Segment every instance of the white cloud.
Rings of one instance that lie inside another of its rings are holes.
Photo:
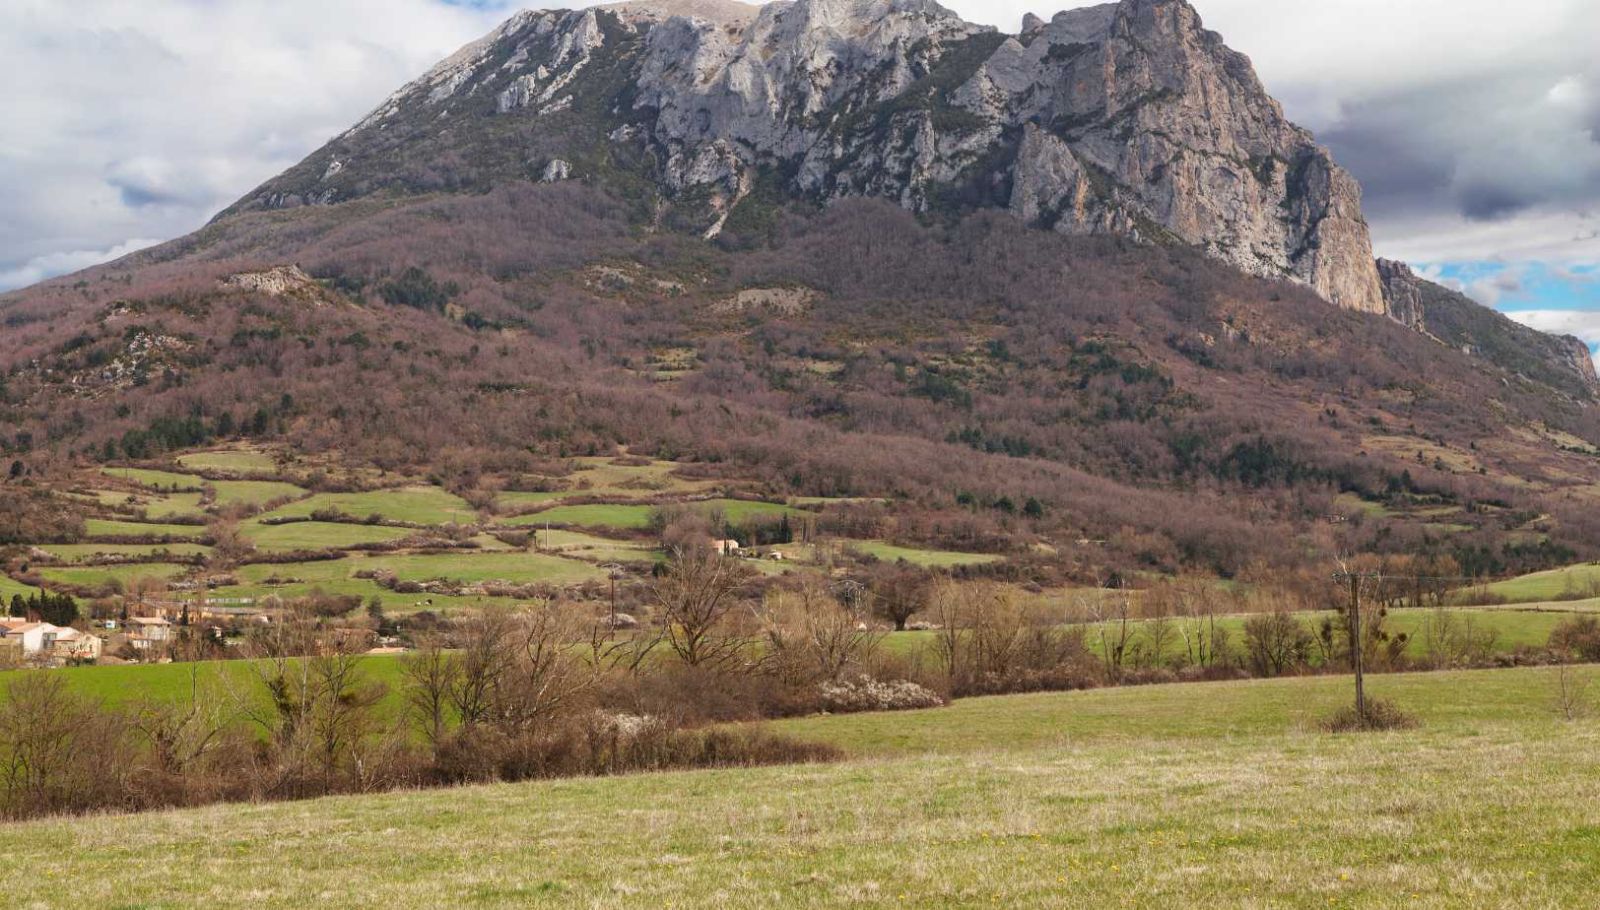
[[[1600,345],[1600,311],[1590,310],[1527,310],[1507,313],[1509,317],[1530,327],[1554,334],[1575,336],[1592,345]]]
[[[1575,336],[1590,346],[1594,354],[1597,370],[1600,370],[1600,311],[1590,310],[1526,310],[1506,313],[1508,317],[1530,327],[1550,334]]]
[[[131,238],[180,236],[356,121],[396,88],[506,16],[514,3],[484,0],[0,0],[0,124],[0,273],[20,276],[56,255],[115,248]],[[1193,0],[1209,26],[1253,59],[1269,90],[1284,102],[1290,116],[1319,131],[1368,187],[1369,214],[1381,254],[1414,262],[1496,257],[1581,264],[1600,260],[1600,66],[1591,46],[1600,29],[1600,4],[1589,0],[1522,0],[1513,11],[1497,0]],[[944,0],[966,17],[1015,31],[1025,11],[1046,16],[1089,0]],[[1468,215],[1499,211],[1496,220]]]
[[[0,291],[28,286],[50,277],[80,270],[99,264],[111,261],[161,242],[154,239],[134,239],[108,249],[51,253],[37,257],[16,267],[0,272]]]
[[[133,237],[175,237],[194,229],[223,207],[313,150],[438,59],[488,30],[506,12],[423,0],[143,0],[0,0],[0,122],[6,125],[0,156],[0,273],[14,283],[44,269],[71,269],[93,254],[77,252],[125,247]]]

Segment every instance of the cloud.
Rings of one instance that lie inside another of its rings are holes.
[[[1600,311],[1590,310],[1526,310],[1507,313],[1511,318],[1527,326],[1550,333],[1576,336],[1593,346],[1600,345]]]
[[[117,248],[135,238],[180,236],[352,124],[395,89],[525,4],[495,0],[0,0],[0,121],[8,125],[0,155],[0,275],[30,275],[39,265]],[[1600,29],[1600,4],[1589,0],[1524,0],[1512,10],[1499,0],[1192,0],[1210,27],[1252,58],[1266,85],[1294,119],[1314,129],[1365,186],[1367,210],[1380,254],[1419,263],[1485,260],[1580,265],[1600,262],[1600,60],[1591,47]],[[1092,1],[943,0],[968,18],[1015,31],[1026,11],[1044,15]]]
[[[51,253],[37,257],[13,268],[0,271],[0,291],[27,286],[54,276],[77,271],[102,263],[114,260],[161,242],[155,239],[134,239],[105,250],[91,250]]]
[[[0,273],[9,284],[79,268],[147,237],[179,237],[344,129],[402,84],[504,18],[511,4],[487,2],[458,7],[433,0],[145,0],[4,0],[0,8],[0,122],[7,125],[0,156]]]
[[[1600,56],[1593,52],[1600,30],[1600,4],[1589,0],[1523,0],[1512,7],[1497,0],[1194,0],[1207,26],[1220,32],[1232,47],[1250,55],[1268,90],[1283,102],[1289,117],[1312,129],[1364,186],[1366,209],[1382,255],[1418,261],[1527,254],[1581,262],[1600,261],[1600,227],[1591,214],[1600,210]],[[1000,0],[945,0],[968,17],[1014,30],[1025,11],[1050,16],[1052,4]]]
[[[1597,369],[1600,370],[1600,310],[1527,310],[1506,313],[1510,318],[1537,330],[1558,335],[1570,335],[1578,338],[1588,345],[1594,357]]]

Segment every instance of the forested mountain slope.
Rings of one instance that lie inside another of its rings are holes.
[[[1599,435],[1592,367],[1567,341],[1540,335],[1372,257],[1353,182],[1265,96],[1247,65],[1177,0],[1134,0],[1036,22],[1014,37],[967,25],[933,3],[898,0],[795,0],[747,14],[735,4],[696,4],[696,19],[652,8],[523,14],[400,93],[371,117],[195,234],[94,270],[0,297],[0,451],[40,479],[73,461],[142,460],[223,437],[274,439],[383,466],[423,470],[464,492],[548,460],[624,447],[762,481],[775,493],[886,498],[897,535],[1013,548],[1022,574],[1090,580],[1130,570],[1245,572],[1260,564],[1311,565],[1353,549],[1445,553],[1477,573],[1538,566],[1591,553]]]

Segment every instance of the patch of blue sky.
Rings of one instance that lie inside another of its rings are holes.
[[[1440,283],[1459,290],[1486,304],[1506,312],[1533,310],[1600,310],[1600,267],[1593,264],[1575,265],[1555,265],[1539,262],[1508,262],[1480,261],[1431,263],[1419,266],[1419,272]]]

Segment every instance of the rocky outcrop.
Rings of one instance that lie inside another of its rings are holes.
[[[1378,259],[1377,266],[1381,278],[1387,312],[1398,321],[1470,356],[1480,357],[1506,369],[1580,398],[1589,396],[1600,383],[1588,345],[1576,337],[1551,335],[1526,327],[1489,308],[1481,306],[1464,295],[1422,278],[1404,263]]]
[[[330,305],[334,301],[321,284],[296,265],[274,267],[265,271],[240,273],[222,279],[223,286],[232,289],[263,294],[271,297],[292,299],[316,306]]]
[[[1423,280],[1405,263],[1380,258],[1376,263],[1382,285],[1386,309],[1391,317],[1406,325],[1420,330],[1425,328],[1425,307],[1423,301]]]
[[[628,192],[650,185],[674,220],[716,237],[761,185],[822,202],[849,196],[876,196],[928,213],[998,206],[1048,230],[1194,245],[1253,274],[1292,279],[1350,310],[1385,312],[1384,296],[1361,211],[1358,185],[1266,94],[1247,58],[1229,49],[1185,0],[1130,0],[1027,20],[1017,36],[969,23],[932,0],[783,0],[756,7],[724,0],[658,0],[569,12],[524,12],[426,74],[302,166],[264,187],[232,210],[336,201],[383,190],[479,189],[503,179],[549,180],[549,161],[567,162],[567,177],[616,180],[626,171]]]
[[[1600,385],[1600,376],[1597,372],[1594,354],[1583,340],[1571,335],[1558,338],[1566,362],[1572,370],[1584,379],[1590,387]]]

